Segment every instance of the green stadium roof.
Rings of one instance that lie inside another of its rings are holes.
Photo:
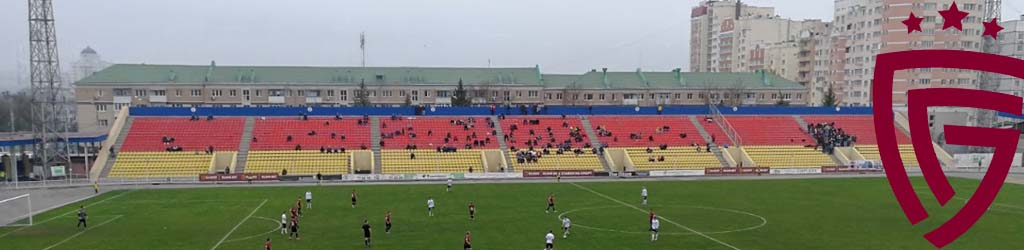
[[[594,70],[581,74],[541,74],[538,67],[506,68],[487,68],[457,67],[447,68],[414,67],[324,67],[278,66],[220,66],[127,64],[116,64],[79,81],[78,85],[157,84],[201,84],[206,83],[229,84],[318,84],[353,85],[364,81],[369,85],[451,85],[461,80],[467,85],[541,86],[548,88],[613,89],[726,89],[730,88],[749,89],[806,89],[802,85],[770,73],[757,72],[745,73],[680,72],[676,71],[664,72],[607,72]]]

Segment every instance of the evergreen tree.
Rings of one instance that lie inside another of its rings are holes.
[[[823,106],[829,107],[836,106],[837,102],[835,94],[830,85],[829,87],[823,98],[822,103]]]
[[[371,105],[366,87],[365,82],[364,80],[361,80],[359,88],[356,92],[355,95],[355,105],[361,107],[366,107]]]
[[[453,95],[452,100],[452,106],[458,106],[463,107],[470,106],[472,103],[471,99],[467,96],[467,92],[464,88],[462,79],[459,79],[458,86]]]

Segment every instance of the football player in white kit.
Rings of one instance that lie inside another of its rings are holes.
[[[571,225],[571,221],[566,215],[562,220],[563,235],[563,239],[567,238],[570,233]]]
[[[645,186],[643,187],[642,188],[641,194],[642,198],[642,206],[646,207],[647,204],[648,192],[647,188]]]
[[[433,210],[435,206],[435,203],[433,198],[432,197],[428,197],[427,203],[428,209],[428,214],[429,216],[433,216]]]
[[[657,218],[653,218],[651,222],[651,230],[650,228],[651,234],[651,240],[652,242],[657,241],[658,237],[658,231],[660,226],[660,222]]]
[[[306,201],[306,205],[308,209],[311,209],[312,207],[312,193],[309,191],[308,190],[305,194]]]
[[[555,238],[555,237],[552,231],[549,230],[545,237],[545,250],[553,250],[554,248],[553,242]]]
[[[280,232],[282,235],[286,235],[288,232],[288,225],[286,212],[283,212],[281,216],[281,228]]]

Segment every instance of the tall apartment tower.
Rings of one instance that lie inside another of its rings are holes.
[[[736,0],[708,0],[702,2],[691,10],[691,35],[690,72],[743,72],[732,68],[734,63],[738,63],[737,58],[743,53],[738,49],[739,42],[747,42],[742,38],[745,34],[743,30],[737,29],[737,22],[741,17],[760,18],[767,18],[774,17],[774,7],[760,7],[750,6]]]
[[[943,21],[939,11],[948,9],[953,0],[835,0],[835,16],[832,32],[838,36],[833,41],[833,58],[840,59],[832,62],[835,73],[842,75],[832,77],[840,87],[842,104],[854,106],[871,106],[871,88],[876,55],[882,53],[911,50],[930,49],[944,49],[974,51],[982,51],[983,42],[982,35],[983,28],[982,24],[983,0],[956,0],[959,9],[971,14],[963,20],[963,32],[954,28],[942,30]],[[940,87],[949,88],[978,88],[980,72],[949,69],[915,69],[899,71],[894,75],[893,100],[896,107],[906,106],[906,92],[911,89]],[[922,23],[922,32],[907,33],[907,28],[902,22],[912,13],[924,19]],[[834,57],[841,53],[846,55],[842,57]]]
[[[1000,22],[1000,26],[1004,28],[998,35],[996,42],[996,46],[1000,46],[997,51],[1002,55],[1020,59],[1024,59],[1024,15],[1017,20]],[[1000,74],[996,77],[999,83],[997,91],[1017,96],[1024,96],[1024,80]]]

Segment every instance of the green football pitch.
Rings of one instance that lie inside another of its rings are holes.
[[[470,184],[457,182],[452,192],[446,192],[443,184],[234,187],[113,191],[78,203],[37,215],[33,226],[0,228],[0,249],[262,249],[265,238],[271,238],[275,249],[363,249],[361,222],[367,218],[373,229],[373,249],[461,249],[464,232],[471,231],[474,249],[543,249],[545,233],[555,231],[555,249],[927,249],[932,247],[921,236],[954,215],[978,184],[976,180],[952,179],[958,195],[945,207],[939,207],[920,179],[914,180],[932,217],[917,226],[910,225],[898,207],[884,178],[834,178],[830,179],[755,180],[647,181]],[[1024,249],[1024,186],[1007,184],[993,207],[969,232],[946,249]],[[306,190],[314,194],[314,208],[304,209],[300,224],[301,240],[291,240],[279,233],[279,218]],[[652,209],[662,218],[661,235],[656,243],[649,240],[647,210]],[[90,228],[76,229],[75,210],[81,205],[87,206]],[[563,240],[558,216],[569,216],[574,224],[570,237]],[[394,228],[390,234],[384,234],[384,211],[392,211]],[[545,213],[547,194],[556,195],[557,213]],[[432,196],[438,205],[434,217],[427,217],[426,202]],[[650,190],[649,206],[640,205],[640,190],[644,185]],[[472,200],[478,208],[476,221],[468,218],[467,205]],[[359,193],[358,207],[351,208],[349,194],[353,189]]]

